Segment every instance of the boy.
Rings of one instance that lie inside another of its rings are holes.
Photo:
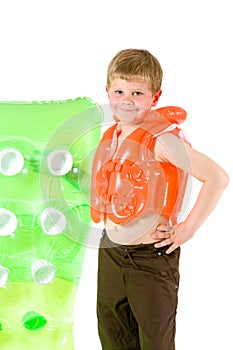
[[[179,264],[180,246],[191,238],[214,209],[228,183],[228,177],[224,170],[211,159],[194,149],[190,145],[180,134],[180,130],[157,112],[153,110],[161,95],[162,69],[157,59],[147,50],[127,49],[119,51],[109,64],[106,89],[111,109],[116,123],[105,132],[96,153],[93,165],[91,206],[92,218],[94,222],[104,221],[105,228],[101,240],[99,254],[97,309],[99,335],[103,350],[175,350],[175,322],[179,281]],[[195,204],[185,219],[179,223],[178,217],[188,175],[191,175],[203,183]],[[179,110],[174,112],[176,121]]]

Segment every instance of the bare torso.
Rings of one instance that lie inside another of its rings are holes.
[[[169,220],[163,216],[152,212],[148,212],[148,213],[138,217],[135,219],[123,225],[119,225],[115,223],[108,219],[105,222],[105,226],[107,234],[111,241],[119,244],[128,245],[155,243],[157,240],[152,239],[151,235],[156,229],[160,225],[169,225]]]

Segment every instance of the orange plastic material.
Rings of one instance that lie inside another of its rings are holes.
[[[91,195],[91,212],[92,220],[97,223],[108,218],[117,224],[122,224],[128,222],[133,219],[150,211],[163,215],[172,221],[176,220],[180,212],[188,175],[170,163],[156,161],[154,157],[153,151],[156,141],[156,136],[168,132],[180,137],[180,130],[176,125],[170,126],[173,124],[181,124],[186,118],[187,113],[182,108],[174,106],[170,106],[151,111],[148,116],[144,121],[143,126],[136,128],[127,138],[123,139],[119,147],[117,146],[120,139],[120,130],[117,122],[105,132],[98,147],[93,164]]]

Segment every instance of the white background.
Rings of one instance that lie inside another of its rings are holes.
[[[230,127],[232,119],[232,86],[233,74],[232,65],[233,59],[232,40],[233,26],[230,0],[159,0],[133,0],[104,1],[86,0],[42,0],[38,1],[30,0],[0,0],[0,100],[7,101],[56,100],[87,96],[101,104],[108,103],[105,89],[107,65],[115,53],[122,49],[131,47],[148,49],[160,60],[164,70],[163,93],[158,106],[179,105],[187,110],[188,118],[184,127],[194,147],[208,155],[220,164],[231,176],[233,172],[232,159],[232,132]],[[232,326],[231,317],[233,310],[232,297],[233,293],[232,282],[233,277],[232,248],[232,185],[230,184],[215,211],[197,233],[195,237],[182,247],[181,268],[181,278],[177,324],[177,350],[229,350],[233,349]],[[95,311],[96,289],[97,249],[87,248],[85,263],[78,291],[75,312],[75,350],[101,350],[98,339]]]

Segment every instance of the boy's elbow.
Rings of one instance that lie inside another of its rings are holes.
[[[206,180],[213,186],[213,189],[217,190],[217,188],[219,192],[223,192],[227,187],[229,183],[230,179],[227,173],[220,167],[213,169],[212,170],[209,174],[209,176]]]
[[[230,179],[229,175],[225,173],[225,189],[227,187],[230,181]]]
[[[230,179],[228,174],[223,170],[222,170],[219,177],[220,177],[220,182],[222,186],[223,190],[225,190],[229,183]]]

